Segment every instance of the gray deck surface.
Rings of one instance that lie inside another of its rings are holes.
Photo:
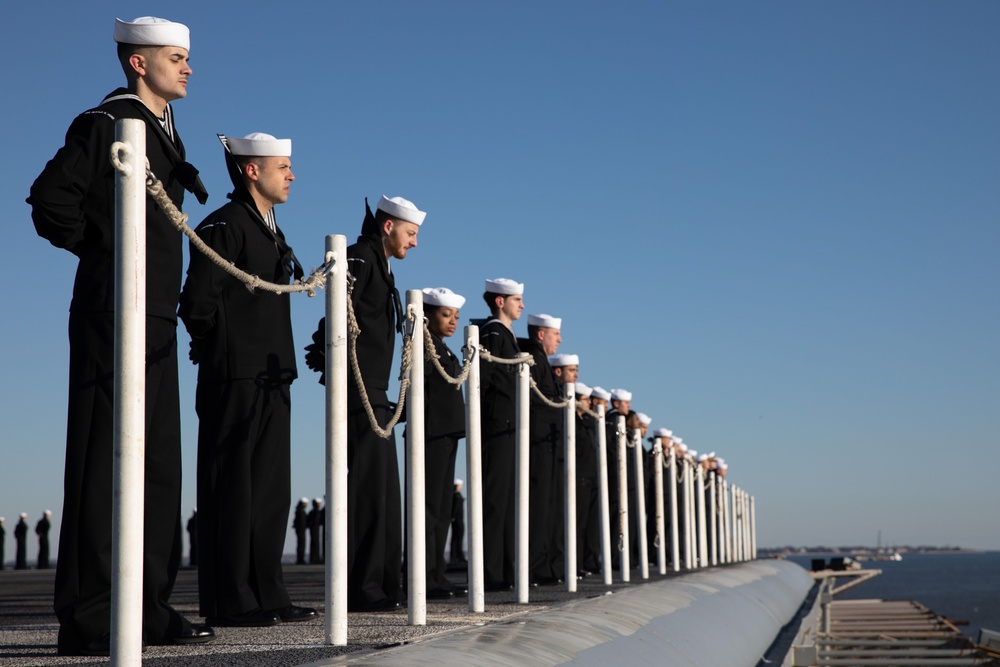
[[[516,604],[514,593],[487,593],[485,614],[471,614],[465,597],[444,601],[428,601],[427,626],[408,626],[406,610],[390,613],[350,613],[348,620],[348,645],[343,647],[326,646],[324,620],[280,625],[268,628],[216,628],[217,639],[211,643],[194,646],[149,646],[143,654],[144,665],[189,665],[193,667],[223,665],[303,665],[361,651],[368,652],[521,614],[541,613],[568,602],[640,585],[637,571],[633,571],[632,583],[603,586],[598,575],[579,581],[577,593],[567,593],[562,585],[531,588],[529,605]],[[7,667],[107,664],[107,658],[56,656],[56,639],[58,624],[52,609],[54,570],[2,570],[0,574],[0,665]],[[285,565],[285,580],[294,603],[324,609],[323,565]],[[197,617],[197,576],[195,570],[181,570],[171,602],[174,607],[193,620]],[[448,573],[455,582],[465,582],[465,571]],[[650,582],[663,581],[679,575],[651,575]]]

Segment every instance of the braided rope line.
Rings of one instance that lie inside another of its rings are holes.
[[[425,352],[425,358],[431,360],[433,365],[437,370],[440,376],[448,383],[456,386],[456,390],[460,389],[467,379],[471,371],[472,356],[468,356],[463,363],[462,369],[457,377],[453,377],[443,367],[440,362],[440,357],[436,351],[432,335],[428,328],[425,325],[424,330]],[[467,348],[463,347],[463,351]]]
[[[571,399],[567,398],[560,402],[555,402],[543,395],[534,379],[529,376],[530,386],[536,396],[542,400],[542,402],[552,408],[561,409],[568,407]]]
[[[353,308],[353,303],[350,297],[353,290],[353,281],[348,290],[348,306],[347,311],[348,319],[349,357],[351,364],[353,376],[372,429],[379,437],[385,439],[389,437],[401,418],[402,412],[405,406],[405,396],[410,383],[409,376],[409,369],[412,362],[412,326],[410,334],[404,334],[401,355],[400,386],[399,396],[394,414],[384,429],[379,425],[365,387],[357,357],[356,341],[361,332]],[[412,324],[414,316],[412,309],[407,308],[407,320]]]
[[[315,269],[306,279],[300,279],[285,285],[268,282],[255,275],[244,272],[232,263],[219,255],[201,239],[187,223],[189,217],[179,210],[164,189],[162,183],[149,168],[147,159],[146,177],[145,182],[147,192],[158,206],[165,212],[172,225],[190,240],[192,245],[221,269],[244,284],[252,292],[258,289],[277,294],[304,292],[311,297],[315,296],[316,289],[325,287],[326,278],[325,274],[329,267],[330,261]],[[130,175],[130,167],[121,160],[131,154],[132,148],[123,142],[114,142],[111,147],[111,162],[115,169],[126,175]]]
[[[517,365],[523,363],[527,364],[529,367],[534,365],[534,360],[531,356],[522,357],[508,358],[493,356],[486,348],[479,344],[478,348],[481,359],[488,362],[503,365]]]

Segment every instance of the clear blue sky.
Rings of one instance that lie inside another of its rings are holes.
[[[191,26],[193,73],[187,98],[174,103],[178,128],[212,195],[206,207],[185,203],[195,222],[224,202],[229,185],[216,132],[239,136],[257,130],[292,139],[295,183],[277,218],[305,265],[321,262],[325,234],[358,235],[365,197],[403,195],[428,212],[416,250],[394,269],[401,289],[444,285],[470,298],[462,317],[480,317],[483,279],[504,276],[525,282],[527,311],[563,317],[563,351],[581,355],[582,382],[631,389],[635,406],[703,452],[713,450],[728,459],[732,481],[756,496],[760,545],[876,543],[939,544],[1000,549],[997,479],[1000,441],[1000,10],[998,2],[449,2],[207,3],[182,0],[163,9],[130,2],[14,4],[5,10],[1,31],[8,54],[0,168],[8,256],[1,266],[4,374],[0,404],[0,512],[8,519],[61,508],[67,366],[66,324],[75,259],[35,235],[24,199],[34,178],[58,147],[72,118],[122,82],[111,37],[113,19],[155,13]],[[323,495],[322,390],[304,364],[293,388],[293,497]],[[195,502],[194,368],[182,357],[185,517]],[[297,344],[303,347],[322,313],[323,300],[301,297],[292,305]]]

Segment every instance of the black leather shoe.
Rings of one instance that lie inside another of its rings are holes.
[[[241,614],[227,616],[211,617],[206,618],[207,624],[211,626],[224,627],[263,627],[272,626],[280,623],[281,620],[277,613],[257,609],[252,611]]]
[[[312,620],[318,617],[318,613],[316,609],[292,605],[273,610],[273,613],[277,614],[282,622],[296,622]]]
[[[184,629],[180,634],[171,638],[170,642],[174,644],[182,645],[207,643],[214,640],[216,636],[213,628],[205,624],[191,624]]]
[[[484,583],[484,592],[509,592],[513,590],[513,585],[500,582],[495,582],[491,583]]]
[[[451,590],[439,587],[427,591],[426,598],[432,600],[441,600],[454,598],[454,594]]]
[[[401,607],[400,603],[394,600],[387,598],[385,598],[376,602],[364,604],[351,611],[372,612],[391,612],[399,610]]]
[[[111,638],[109,632],[89,642],[85,647],[74,650],[63,647],[59,647],[58,652],[59,656],[110,656],[111,648]],[[144,641],[142,644],[142,652],[146,652],[146,645]]]

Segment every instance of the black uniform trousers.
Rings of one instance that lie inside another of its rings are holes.
[[[372,430],[368,416],[355,386],[349,381],[348,390],[348,609],[356,610],[387,600],[398,601],[401,589],[402,540],[401,498],[395,437],[381,438]],[[379,424],[384,426],[392,416],[385,391],[368,387],[367,392]]]
[[[451,521],[450,553],[450,558],[452,562],[465,562],[466,558],[464,552],[463,544],[465,532],[465,506],[464,498],[460,491],[452,491],[452,498]]]
[[[510,427],[489,433],[484,432],[482,444],[483,472],[483,511],[484,579],[487,584],[500,585],[513,585],[515,572],[514,526],[515,512],[515,466],[516,444],[515,432]]]
[[[54,606],[60,625],[58,641],[60,652],[75,652],[110,631],[112,542],[114,314],[71,312],[69,326],[70,352],[69,405],[63,506],[56,576]],[[180,424],[176,348],[176,323],[167,319],[146,316],[144,541],[143,578],[143,638],[148,643],[162,643],[179,634],[189,623],[167,604],[176,576],[181,554],[180,496],[181,478]]]
[[[452,585],[445,575],[447,566],[444,554],[446,548],[449,529],[451,525],[455,469],[458,446],[458,438],[451,436],[438,437],[425,441],[425,516],[427,583],[428,590],[436,587],[450,589]]]
[[[198,505],[200,614],[204,616],[233,616],[259,609],[274,610],[291,604],[283,580],[281,560],[290,505],[290,407],[289,384],[241,379],[218,383],[199,381],[197,390],[196,405],[199,418],[198,468]]]
[[[534,581],[542,581],[560,577],[562,573],[553,570],[556,555],[550,552],[553,544],[552,531],[556,505],[554,496],[557,485],[557,470],[555,449],[551,442],[544,441],[530,444],[529,451],[530,464],[529,485],[529,564],[530,578]]]

